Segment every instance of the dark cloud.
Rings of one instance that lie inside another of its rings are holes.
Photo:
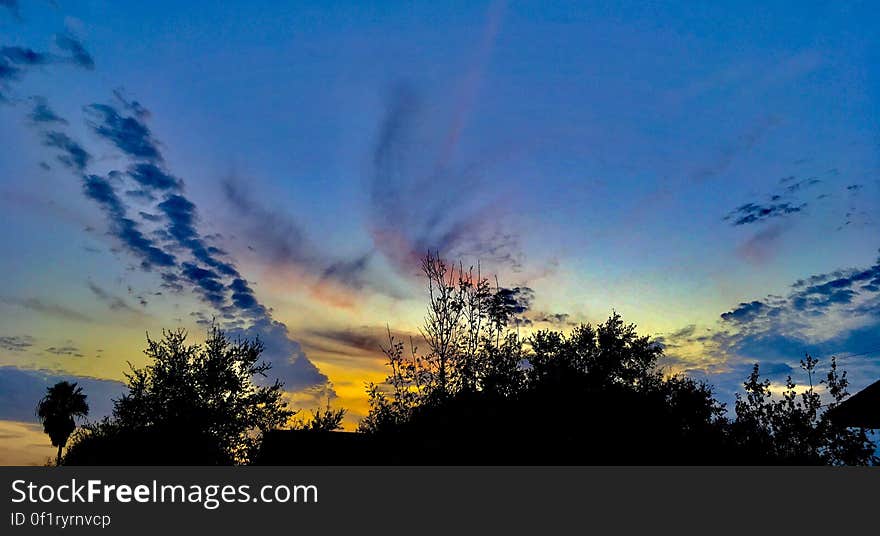
[[[498,288],[495,293],[495,299],[497,300],[493,305],[500,307],[507,315],[513,317],[521,315],[530,309],[534,300],[535,295],[534,290],[528,287],[522,286],[521,287],[505,288]]]
[[[687,339],[693,337],[697,329],[695,324],[692,324],[671,333],[667,336],[671,339]]]
[[[138,314],[142,314],[141,311],[131,306],[122,298],[107,291],[89,280],[88,287],[90,290],[96,297],[107,305],[109,309],[115,312],[124,312]]]
[[[785,192],[789,194],[793,194],[798,192],[803,189],[813,186],[822,182],[822,181],[816,178],[808,178],[790,184],[785,188]]]
[[[369,265],[372,253],[368,253],[351,259],[339,260],[333,262],[322,271],[321,278],[324,280],[330,280],[339,282],[348,287],[356,289],[361,289],[368,285],[367,281]],[[369,285],[375,289],[384,289],[379,285]]]
[[[211,270],[202,268],[188,262],[184,262],[181,266],[181,271],[184,277],[201,289],[204,299],[216,307],[222,307],[225,303],[225,287],[220,281],[220,275]]]
[[[44,65],[51,63],[54,58],[49,54],[35,51],[31,49],[17,46],[5,46],[0,48],[0,58],[4,59],[10,64],[25,67]]]
[[[92,70],[95,66],[93,58],[86,50],[81,42],[74,37],[68,34],[60,34],[56,36],[55,41],[57,46],[70,54],[70,60],[77,65],[86,69]]]
[[[338,354],[355,357],[376,356],[381,354],[383,346],[387,346],[388,342],[386,328],[369,328],[365,327],[358,329],[312,329],[303,334],[309,349],[329,354]]]
[[[11,82],[19,80],[24,73],[30,68],[48,63],[50,59],[48,55],[31,50],[26,48],[5,46],[0,48],[0,102],[4,102],[9,100],[8,93]]]
[[[534,323],[546,323],[554,325],[572,325],[573,323],[570,319],[570,315],[566,313],[556,313],[538,312],[529,317]]]
[[[64,125],[69,124],[65,119],[57,115],[49,106],[46,98],[39,96],[32,97],[34,104],[28,118],[35,123],[56,123]]]
[[[22,336],[0,336],[0,349],[16,352],[24,351],[32,347],[36,340],[30,336],[24,335]]]
[[[237,278],[228,286],[232,292],[232,302],[239,310],[251,311],[260,314],[266,314],[263,306],[259,303],[254,294],[247,281],[241,278]]]
[[[52,303],[48,303],[38,298],[28,298],[24,299],[16,298],[0,297],[0,303],[21,307],[39,313],[64,319],[87,323],[92,322],[91,318],[84,314],[68,307]]]
[[[748,203],[739,207],[725,216],[724,220],[731,220],[735,226],[745,225],[764,221],[768,219],[800,212],[807,206],[806,203],[796,205],[786,202],[777,204],[763,205],[759,205],[752,203]]]
[[[307,359],[296,342],[291,339],[286,327],[273,319],[270,310],[260,304],[249,284],[222,250],[208,243],[198,229],[197,206],[183,194],[183,181],[165,168],[159,146],[145,122],[150,113],[137,102],[125,99],[120,92],[115,92],[119,107],[107,104],[93,104],[85,107],[88,125],[100,137],[118,148],[130,161],[126,172],[111,171],[106,176],[82,175],[84,195],[99,205],[105,214],[111,234],[121,241],[125,249],[141,259],[141,268],[146,271],[158,269],[163,288],[179,294],[187,282],[216,312],[225,328],[236,334],[260,339],[266,344],[265,357],[273,365],[272,376],[280,378],[288,389],[328,388],[327,378]],[[141,312],[125,301],[90,282],[89,287],[94,294],[116,311]],[[138,199],[151,206],[134,209],[119,195],[119,191],[136,193]],[[142,224],[154,227],[149,238],[141,229]],[[136,296],[141,305],[147,304],[143,296]],[[81,173],[83,166],[69,166]],[[154,193],[162,200],[154,205]]]
[[[125,387],[121,382],[64,374],[52,371],[24,369],[8,366],[0,366],[0,420],[7,420],[36,423],[37,421],[34,411],[37,401],[45,395],[47,388],[61,381],[76,382],[83,390],[90,408],[89,417],[93,421],[112,414],[113,400],[119,398],[125,391]]]
[[[83,173],[91,159],[91,155],[76,142],[70,138],[67,134],[59,131],[49,131],[43,133],[43,142],[44,146],[57,149],[62,153],[56,156],[57,160],[68,168],[78,173]]]
[[[140,211],[139,216],[146,221],[155,222],[161,221],[162,217],[158,215],[142,211]]]
[[[151,190],[179,190],[182,182],[177,178],[166,173],[156,165],[151,163],[138,163],[128,168],[127,172],[129,176],[142,186]]]
[[[176,293],[180,293],[184,290],[183,286],[179,283],[180,278],[175,274],[167,272],[161,274],[162,283],[162,287]]]
[[[769,220],[803,212],[807,206],[807,202],[803,202],[798,199],[799,193],[823,182],[814,176],[798,180],[796,176],[792,175],[781,178],[778,182],[779,191],[770,195],[766,202],[752,202],[744,204],[729,212],[723,219],[730,222],[735,226],[740,226],[764,222]],[[759,240],[769,238],[769,233],[761,236],[755,236]],[[760,248],[760,244],[756,243],[753,252]],[[778,238],[778,227],[773,238]]]
[[[175,265],[175,257],[161,249],[141,232],[137,223],[126,216],[126,207],[117,194],[113,186],[106,178],[94,175],[90,175],[83,178],[83,187],[86,196],[95,201],[103,208],[108,218],[112,232],[123,244],[127,249],[141,258],[143,267],[148,269],[154,266],[167,267]]]
[[[757,301],[753,301],[748,303],[742,303],[736,308],[721,315],[722,320],[730,322],[748,322],[762,313],[767,307],[763,302]]]
[[[84,108],[89,118],[88,123],[95,133],[113,144],[126,155],[133,159],[156,163],[162,162],[162,156],[157,143],[153,138],[150,129],[137,117],[121,115],[113,106],[102,104],[92,104]]]
[[[132,114],[141,121],[145,121],[151,117],[151,112],[137,101],[126,97],[123,89],[117,89],[113,91],[113,95],[125,110]]]
[[[53,346],[49,347],[44,350],[46,352],[57,356],[72,357],[83,357],[83,355],[77,347],[69,345],[57,347]]]
[[[29,48],[14,46],[6,46],[0,47],[0,102],[10,100],[7,95],[11,82],[17,81],[30,69],[55,63],[71,63],[91,70],[94,66],[91,57],[80,42],[71,36],[67,35],[58,35],[56,39],[56,45],[62,50],[70,54],[69,56],[61,56],[44,52],[39,52]]]
[[[197,216],[196,206],[183,195],[170,194],[157,206],[165,215],[169,223],[167,231],[172,238],[180,245],[188,249],[197,260],[217,270],[225,276],[239,277],[238,271],[231,264],[219,259],[208,248],[196,227]]]

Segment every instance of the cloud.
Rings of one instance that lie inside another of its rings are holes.
[[[90,317],[80,312],[61,305],[45,302],[38,298],[30,298],[22,299],[18,298],[0,297],[0,303],[17,306],[43,314],[59,318],[86,323],[93,322]]]
[[[118,312],[125,312],[139,315],[143,314],[141,311],[130,305],[122,298],[111,293],[102,288],[93,282],[89,281],[87,285],[90,290],[96,297],[107,305],[111,311]]]
[[[748,130],[731,143],[721,148],[715,156],[713,160],[697,170],[691,176],[692,180],[702,182],[713,178],[725,172],[738,157],[749,152],[765,137],[768,132],[781,123],[781,119],[775,116],[767,116],[758,121]]]
[[[86,50],[81,42],[69,34],[60,34],[56,36],[55,41],[57,46],[70,54],[70,60],[77,65],[88,70],[93,70],[95,66],[93,58]]]
[[[69,123],[66,120],[58,116],[49,106],[46,97],[36,96],[32,98],[34,104],[31,113],[28,115],[30,120],[36,123],[57,123],[65,125]]]
[[[6,46],[0,47],[0,102],[9,101],[8,93],[12,82],[17,81],[30,69],[51,64],[64,63],[72,63],[82,68],[93,69],[95,64],[81,42],[69,35],[56,35],[56,44],[58,48],[68,53],[68,57],[45,52],[39,52],[29,48],[16,46]]]
[[[201,268],[191,263],[185,262],[181,266],[182,274],[191,282],[201,289],[204,299],[217,308],[222,308],[225,302],[225,287],[220,281],[220,275],[213,271],[208,269]]]
[[[381,354],[383,346],[387,346],[388,341],[386,328],[372,327],[365,327],[358,329],[312,329],[303,334],[309,348],[326,353],[358,357],[370,356],[374,357]]]
[[[255,249],[273,264],[302,263],[311,265],[314,254],[302,228],[291,216],[268,208],[254,199],[238,180],[228,179],[222,183],[224,197],[227,202],[244,221],[249,240],[253,240]]]
[[[83,173],[91,159],[91,155],[77,143],[64,133],[59,131],[48,131],[43,134],[43,146],[58,149],[62,152],[55,158],[66,167],[78,173]]]
[[[746,260],[753,263],[762,263],[769,259],[778,249],[779,242],[786,229],[783,225],[778,224],[768,226],[758,231],[745,242],[740,245],[737,249],[737,254]]]
[[[264,345],[264,355],[272,367],[268,374],[268,378],[277,378],[283,382],[286,390],[296,391],[318,386],[325,386],[330,382],[304,354],[299,343],[292,340],[287,328],[284,324],[270,319],[266,316],[254,322],[248,327],[229,330],[228,334],[233,338],[238,336],[250,339],[259,339]]]
[[[816,178],[810,178],[791,183],[786,186],[784,191],[789,194],[793,194],[807,188],[821,183],[822,181]],[[790,181],[787,179],[791,179],[794,177],[787,177],[782,179],[785,183]]]
[[[157,190],[161,191],[170,190],[179,190],[182,184],[181,180],[164,172],[164,171],[155,165],[150,163],[138,163],[128,168],[127,172],[129,176],[142,186],[150,190]]]
[[[141,231],[138,223],[127,217],[127,208],[116,192],[113,186],[106,178],[95,175],[83,176],[83,188],[86,196],[96,202],[103,208],[108,220],[113,235],[117,237],[128,250],[136,254],[142,261],[142,267],[148,270],[155,266],[162,267],[170,267],[175,265],[176,260],[173,255],[161,249]]]
[[[534,301],[535,295],[534,290],[529,287],[523,286],[518,287],[508,288],[501,287],[495,291],[496,305],[506,312],[509,316],[514,317],[521,315],[530,309]]]
[[[239,180],[227,179],[223,183],[224,198],[237,215],[243,233],[254,251],[274,266],[298,266],[318,276],[319,282],[331,282],[355,290],[369,289],[393,296],[397,295],[386,282],[371,271],[372,251],[349,258],[334,258],[323,251],[309,239],[299,223],[289,214],[269,208],[252,196]]]
[[[154,163],[161,163],[163,159],[157,143],[153,138],[150,130],[138,117],[121,115],[113,106],[105,104],[92,104],[85,107],[88,118],[88,123],[95,133],[114,144],[121,152],[134,159]]]
[[[65,374],[43,370],[22,369],[10,366],[0,366],[0,420],[10,420],[26,422],[37,422],[35,408],[38,402],[45,394],[47,388],[61,381],[76,382],[83,390],[90,408],[89,419],[94,421],[112,413],[112,399],[120,397],[124,392],[124,385],[120,382]]]
[[[795,282],[786,296],[771,295],[761,299],[743,303],[720,315],[720,322],[716,331],[699,339],[724,355],[751,359],[763,357],[795,359],[805,351],[824,353],[859,350],[858,344],[866,344],[871,337],[863,335],[871,330],[879,330],[873,339],[880,339],[880,258],[874,265],[867,268],[838,270],[832,273],[815,275]],[[852,333],[861,333],[861,340],[850,338]]]
[[[48,56],[42,53],[37,52],[26,48],[5,46],[0,48],[0,102],[4,102],[9,100],[8,93],[11,82],[19,80],[28,69],[38,65],[42,65],[49,62]]]
[[[799,361],[807,352],[820,360],[819,374],[824,374],[832,355],[837,356],[849,374],[854,390],[860,388],[876,380],[880,364],[880,257],[873,265],[863,268],[841,269],[800,279],[791,284],[785,296],[773,295],[741,303],[720,315],[716,325],[704,327],[688,326],[660,338],[666,351],[663,363],[699,379],[704,379],[715,385],[723,401],[732,402],[734,393],[739,392],[754,363],[760,363],[762,376],[781,384],[789,374],[802,383],[807,380],[799,368]]]
[[[66,346],[54,347],[54,346],[46,348],[44,351],[51,354],[58,356],[75,357],[84,357],[79,348],[69,345],[64,345]]]
[[[763,205],[759,205],[752,203],[745,204],[730,212],[723,220],[732,220],[734,226],[745,225],[764,221],[768,219],[801,212],[807,206],[806,203],[796,205],[786,202],[777,204]]]
[[[157,141],[144,121],[151,116],[145,107],[115,92],[119,105],[93,104],[86,107],[89,127],[101,138],[111,143],[132,161],[126,173],[110,172],[107,177],[92,175],[83,178],[85,194],[103,207],[114,233],[130,250],[143,260],[141,267],[146,270],[157,267],[165,288],[177,292],[184,291],[183,283],[188,282],[206,304],[210,305],[221,321],[221,325],[236,335],[260,338],[266,344],[265,357],[272,365],[271,375],[282,380],[288,390],[327,385],[327,379],[304,355],[298,343],[292,340],[285,326],[273,319],[271,311],[259,302],[250,285],[223,251],[208,244],[198,228],[199,218],[196,204],[183,193],[184,181],[167,170]],[[124,185],[128,179],[162,199],[146,210],[137,210],[138,215],[154,215],[158,212],[162,217],[142,217],[143,223],[129,218],[129,208],[118,194],[114,181]],[[153,233],[155,240],[148,239],[140,229],[142,223],[160,226]]]
[[[389,99],[375,143],[369,180],[370,224],[374,244],[399,272],[408,276],[416,273],[419,259],[427,252],[437,252],[448,258],[478,257],[485,262],[520,269],[522,256],[515,235],[503,231],[501,225],[507,204],[480,194],[483,187],[481,178],[468,171],[473,167],[457,167],[452,159],[459,137],[448,132],[445,137],[424,131],[421,99],[411,87],[398,86]]]
[[[231,264],[219,259],[215,253],[209,250],[196,227],[197,216],[196,207],[191,201],[182,195],[176,194],[170,194],[162,202],[158,204],[158,208],[163,212],[167,219],[169,224],[166,230],[176,241],[180,245],[188,249],[197,260],[217,270],[225,276],[239,277],[239,273]],[[201,285],[200,281],[192,280],[197,284]]]
[[[198,217],[196,205],[183,194],[183,181],[165,168],[159,145],[144,121],[150,117],[148,110],[135,101],[129,100],[116,91],[117,105],[95,103],[84,107],[88,125],[95,134],[120,150],[130,161],[126,172],[110,171],[104,176],[84,173],[91,156],[62,131],[44,131],[45,144],[63,151],[59,160],[81,177],[85,196],[96,202],[105,214],[111,234],[121,242],[125,249],[140,259],[142,271],[159,271],[163,288],[176,292],[184,291],[183,282],[189,282],[203,300],[212,307],[224,323],[221,327],[233,329],[238,333],[261,338],[266,342],[266,358],[273,366],[272,374],[282,380],[288,389],[320,388],[326,392],[329,388],[327,378],[305,357],[298,344],[290,338],[286,327],[272,318],[271,311],[258,301],[250,285],[220,249],[207,244],[197,227]],[[114,311],[141,312],[122,300],[89,281],[89,289]],[[70,40],[61,37],[58,44],[83,66],[88,66],[90,58]],[[119,190],[136,192],[141,201],[152,203],[155,195],[162,199],[154,205],[133,210],[119,194]],[[0,55],[7,62],[41,62],[41,57],[6,48]],[[5,300],[22,306],[75,318],[77,312],[54,310],[37,301],[14,302]],[[149,238],[142,229],[149,225],[154,227]],[[137,188],[126,190],[126,183],[134,183]]]
[[[538,323],[545,323],[557,326],[569,326],[575,324],[571,320],[571,315],[567,313],[559,313],[537,312],[529,316],[531,322]]]
[[[22,352],[34,346],[35,340],[32,336],[23,335],[21,336],[0,336],[0,349],[15,352]]]

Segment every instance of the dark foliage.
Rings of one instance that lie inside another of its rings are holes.
[[[502,305],[507,294],[471,270],[458,269],[429,254],[422,266],[428,281],[429,304],[422,335],[428,351],[421,354],[412,340],[407,345],[389,333],[389,345],[384,348],[391,373],[383,385],[369,385],[370,412],[359,427],[381,447],[377,463],[469,464],[872,464],[874,446],[864,430],[836,426],[826,413],[847,396],[845,374],[838,373],[835,361],[825,381],[832,401],[824,407],[813,381],[816,363],[809,355],[802,364],[811,387],[798,397],[791,379],[782,398],[770,397],[768,382],[760,380],[757,367],[745,385],[746,396],[738,398],[736,419],[731,419],[708,385],[683,376],[665,377],[656,365],[664,350],[615,313],[603,324],[577,326],[569,335],[555,331],[539,331],[523,341],[512,328],[521,309]]]
[[[63,381],[47,388],[47,394],[39,401],[35,412],[43,425],[44,431],[49,435],[52,445],[57,447],[56,464],[60,465],[62,461],[62,451],[69,438],[76,428],[75,418],[85,417],[88,413],[89,407],[86,401],[87,396],[83,394],[82,388],[73,383]]]
[[[259,360],[263,347],[259,341],[230,341],[218,328],[212,328],[204,345],[187,345],[184,330],[166,332],[160,341],[149,339],[146,353],[152,363],[141,369],[133,368],[127,376],[129,392],[115,402],[112,418],[85,426],[64,458],[68,464],[104,464],[147,465],[162,464],[201,465],[246,463],[258,445],[261,433],[285,425],[294,414],[283,399],[282,385],[278,381],[266,387],[254,383],[254,376],[264,376],[270,365]]]

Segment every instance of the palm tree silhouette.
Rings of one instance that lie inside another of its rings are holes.
[[[48,434],[53,445],[58,447],[56,464],[60,466],[62,450],[70,436],[76,428],[74,418],[87,416],[89,409],[85,396],[82,392],[82,388],[73,383],[62,381],[47,389],[47,393],[39,402],[36,409],[36,413],[43,425],[44,432]]]

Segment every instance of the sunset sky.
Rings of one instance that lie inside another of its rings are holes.
[[[0,464],[43,463],[54,451],[35,420],[33,407],[48,385],[64,379],[81,382],[96,419],[108,413],[130,363],[144,365],[145,335],[183,326],[197,342],[213,320],[234,334],[259,336],[294,405],[307,410],[327,402],[349,409],[345,426],[351,430],[366,411],[365,382],[380,381],[387,373],[378,347],[386,330],[417,334],[424,302],[417,258],[429,250],[482,268],[506,286],[532,289],[521,331],[601,321],[615,310],[666,345],[665,367],[710,380],[728,402],[755,361],[775,383],[797,373],[804,351],[819,357],[821,370],[833,353],[841,356],[856,391],[880,377],[880,35],[872,2],[713,2],[567,2],[542,0],[417,2],[308,1],[146,2],[0,0],[0,274]]]

